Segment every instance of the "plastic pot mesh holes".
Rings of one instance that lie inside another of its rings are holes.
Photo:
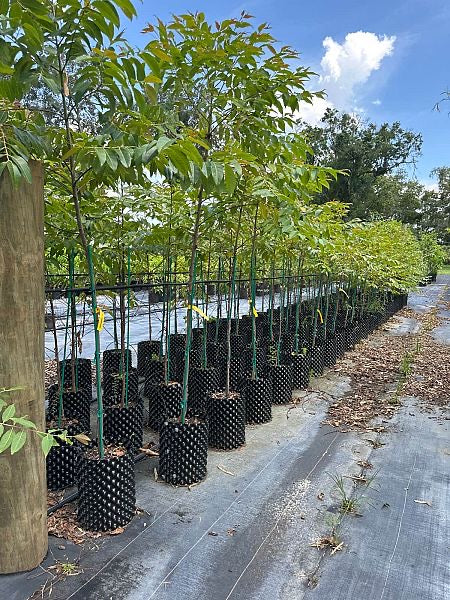
[[[258,380],[247,380],[242,392],[244,400],[246,416],[246,423],[251,424],[259,424],[269,422],[272,418],[272,407],[271,409],[272,395],[271,380],[259,378]]]
[[[180,414],[180,410],[182,398],[182,386],[177,382],[173,382],[168,384],[161,383],[154,386],[153,391],[149,396],[149,426],[156,431],[159,431],[164,421],[176,417]]]
[[[74,392],[67,390],[64,391],[62,396],[63,408],[63,416],[67,419],[74,419],[79,422],[82,431],[88,432],[90,429],[90,395],[88,391],[80,388],[78,391]],[[48,420],[56,420],[58,415],[59,395],[58,386],[55,384],[49,387],[48,398],[48,407],[47,414]]]
[[[244,398],[239,394],[234,392],[227,398],[222,394],[212,394],[208,399],[209,442],[209,445],[215,448],[227,450],[237,448],[245,444],[245,429],[246,419]]]
[[[80,456],[78,472],[78,486],[79,490],[78,509],[78,520],[85,529],[93,531],[108,531],[127,525],[133,517],[135,512],[135,494],[134,461],[131,455],[127,453],[122,456],[106,457],[102,460]]]
[[[323,361],[324,367],[329,367],[333,366],[336,362],[337,358],[337,349],[336,340],[334,336],[332,337],[328,337],[324,343],[323,347],[324,349],[324,359]]]
[[[175,485],[189,485],[199,482],[206,476],[207,470],[208,435],[208,426],[206,422],[196,420],[195,422],[182,424],[178,422],[166,421],[162,426],[160,434],[159,457],[159,475],[168,483]]]
[[[127,362],[127,353],[128,355],[128,364],[130,368],[132,365],[132,357],[131,350],[129,349],[125,351],[122,365],[122,353],[120,349],[110,349],[103,352],[103,378],[110,373],[117,373],[125,371],[126,366]]]
[[[218,371],[214,368],[209,369],[193,368],[190,372],[189,378],[188,395],[189,393],[188,403],[188,407],[191,413],[196,414],[205,414],[207,409],[207,398],[210,393],[216,391],[218,388]]]
[[[271,370],[272,388],[272,404],[284,404],[290,402],[292,398],[293,374],[293,370],[292,365],[279,365],[275,366],[272,366]]]
[[[311,363],[309,354],[306,355],[301,354],[297,355],[292,355],[291,357],[293,373],[293,389],[305,389],[308,387],[309,383]]]
[[[161,361],[152,360],[147,363],[146,368],[146,373],[144,387],[144,396],[149,397],[153,392],[153,386],[163,381],[164,377],[164,365]]]
[[[74,368],[75,374],[75,380],[77,388],[84,389],[88,394],[91,401],[92,398],[92,364],[90,359],[79,358],[75,360]],[[63,365],[64,367],[64,387],[67,388],[71,387],[72,383],[72,362],[70,358],[59,362],[59,371],[62,378]]]
[[[51,448],[49,453],[46,458],[46,465],[47,487],[50,490],[61,490],[76,484],[76,472],[79,455],[82,451],[78,443],[74,442],[71,446],[60,440],[58,440],[59,446]],[[83,428],[79,425],[70,425],[66,427],[63,422],[61,431],[67,428],[68,434],[72,436],[83,432]]]
[[[122,401],[122,392],[124,384],[124,378],[126,381],[126,375],[124,371],[122,374],[110,372],[104,376],[103,385],[103,398],[104,404],[109,406],[117,404]],[[133,400],[138,397],[139,387],[137,370],[130,367],[128,375],[128,399]]]
[[[104,437],[108,442],[123,445],[136,453],[143,444],[143,402],[139,400],[136,402],[130,403],[128,407],[112,406],[105,407],[104,418]]]
[[[155,355],[159,356],[160,342],[156,340],[144,340],[137,343],[137,369],[139,377],[145,377],[147,372],[147,363],[153,359],[151,358]]]
[[[319,376],[323,374],[324,362],[324,346],[313,346],[310,351],[311,359],[311,369],[315,377]]]

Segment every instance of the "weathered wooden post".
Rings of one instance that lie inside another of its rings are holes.
[[[43,172],[41,163],[34,162],[30,165],[32,173],[32,184],[23,181],[15,188],[6,170],[0,178],[0,387],[23,386],[23,390],[15,392],[11,398],[16,406],[16,413],[22,416],[27,414],[40,430],[45,430],[44,385],[44,292]],[[0,573],[8,573],[32,569],[41,562],[47,551],[46,494],[45,459],[40,447],[40,438],[30,433],[23,450],[12,456],[8,450],[0,455]]]

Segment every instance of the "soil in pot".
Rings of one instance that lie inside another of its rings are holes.
[[[106,446],[104,458],[100,459],[97,451],[94,447],[80,456],[78,467],[78,488],[79,492],[78,507],[78,519],[82,527],[90,531],[109,531],[128,525],[135,513],[135,489],[134,460],[132,454],[122,447]]]
[[[187,419],[183,425],[178,419],[165,421],[161,427],[159,449],[159,466],[158,473],[161,478],[173,485],[191,485],[199,482],[205,478],[207,471],[208,437],[208,422],[195,418]]]
[[[244,399],[239,392],[231,392],[228,397],[222,392],[217,392],[210,395],[208,399],[208,410],[207,410],[209,429],[209,446],[219,449],[228,450],[237,448],[245,444],[245,426],[246,422],[245,403]]]

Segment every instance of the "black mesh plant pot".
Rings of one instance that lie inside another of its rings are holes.
[[[201,327],[193,327],[192,330],[192,346],[196,347],[201,346],[203,338],[203,328]]]
[[[149,396],[149,426],[156,431],[159,431],[164,421],[176,417],[180,414],[182,398],[182,385],[178,382],[169,382],[168,384],[162,383],[155,385],[153,391]]]
[[[290,359],[292,364],[293,372],[293,389],[304,389],[308,388],[309,384],[311,364],[310,354],[309,353],[305,354],[292,354]]]
[[[328,336],[323,345],[324,350],[323,357],[323,363],[324,367],[332,367],[336,363],[337,357],[337,348],[336,339],[333,334],[332,338]]]
[[[170,379],[177,382],[181,383],[183,380],[184,367],[185,355],[185,350],[181,348],[177,348],[173,349],[171,347],[170,352]]]
[[[185,348],[186,344],[186,334],[182,333],[179,333],[175,334],[170,334],[169,339],[170,337],[170,351],[172,357],[172,352],[182,351],[184,353]]]
[[[103,402],[105,406],[111,406],[121,403],[122,399],[123,380],[127,378],[125,372],[121,374],[110,372],[104,376],[103,385]],[[137,369],[130,367],[128,375],[128,399],[135,400],[139,394],[139,386]]]
[[[237,355],[243,352],[244,349],[246,344],[244,336],[240,334],[232,334],[230,337],[230,341],[231,351],[233,355]],[[226,347],[226,339],[224,342],[224,346]]]
[[[345,329],[345,347],[346,351],[348,351],[352,350],[355,345],[356,341],[355,334],[355,328],[353,323],[349,323]]]
[[[335,335],[336,341],[336,346],[337,358],[341,357],[345,352],[345,330],[338,330],[340,331],[336,331]]]
[[[262,372],[268,361],[268,351],[266,346],[262,347],[256,347],[256,365],[258,373]],[[252,371],[253,365],[253,348],[245,348],[244,355],[243,369],[246,374],[250,375]]]
[[[162,361],[156,360],[147,361],[146,372],[144,387],[144,396],[149,397],[150,394],[154,385],[162,382],[164,378],[164,365]]]
[[[287,356],[289,356],[294,350],[295,336],[296,335],[290,332],[286,332],[281,334],[281,353]]]
[[[245,399],[237,392],[231,392],[228,399],[223,391],[209,395],[208,402],[209,446],[219,449],[228,450],[237,448],[245,444],[245,426],[246,422],[245,405]]]
[[[123,364],[122,363],[122,351],[119,349],[108,349],[103,352],[103,378],[105,378],[107,374],[112,373],[117,373],[122,372],[125,370],[127,362],[127,352],[128,354],[128,364],[131,368],[132,364],[132,354],[130,349],[124,351]]]
[[[76,387],[85,390],[89,395],[90,400],[92,400],[92,387],[93,383],[92,378],[92,363],[90,359],[82,358],[76,358],[74,366]],[[64,371],[64,388],[70,388],[72,384],[72,368],[71,359],[67,359],[59,362],[59,370],[62,377],[62,371],[63,365],[65,366]]]
[[[220,348],[219,344],[218,344],[213,341],[207,341],[206,349],[207,357],[207,362],[209,366],[216,366],[218,361],[219,354]]]
[[[147,372],[147,365],[149,361],[151,361],[154,355],[159,356],[160,346],[160,341],[154,340],[144,340],[137,343],[137,371],[139,377],[145,377]]]
[[[293,382],[293,368],[291,364],[287,365],[273,365],[271,368],[272,392],[272,404],[285,404],[290,402],[292,398]]]
[[[104,416],[104,438],[110,443],[124,446],[128,448],[133,452],[137,452],[143,445],[143,401],[139,399],[133,402],[129,402],[128,406],[111,406],[105,407]]]
[[[90,428],[90,414],[91,398],[88,390],[80,389],[75,392],[65,389],[62,396],[63,408],[63,415],[65,419],[72,419],[78,421],[81,427],[83,432],[89,432]],[[56,420],[58,415],[59,393],[57,383],[49,387],[48,396],[47,420]]]
[[[206,369],[193,367],[195,368],[190,369],[189,377],[188,396],[188,408],[192,415],[206,414],[207,408],[207,398],[209,394],[218,390],[219,384],[219,374],[217,368],[208,368]]]
[[[202,346],[195,346],[197,347],[192,347],[190,351],[190,364],[193,368],[194,367],[200,368],[202,366],[203,354],[203,350]],[[183,361],[183,365],[182,374],[184,371],[184,359]]]
[[[242,393],[244,400],[247,424],[259,424],[271,421],[272,417],[272,383],[271,379],[260,378],[256,380],[248,379],[243,386]]]
[[[160,432],[159,455],[159,476],[167,482],[173,485],[189,485],[200,482],[205,478],[207,471],[208,437],[208,425],[205,420],[193,419],[182,424],[178,421],[165,421]]]
[[[230,366],[230,389],[235,390],[239,389],[241,382],[242,375],[243,371],[243,358],[241,353],[240,355],[231,357]],[[226,364],[227,360],[226,351],[225,349],[221,354],[220,367],[220,387],[224,389],[226,382],[226,377],[227,371]]]
[[[110,531],[126,525],[130,522],[135,513],[135,488],[134,461],[131,453],[126,452],[120,456],[110,455],[108,447],[103,459],[91,457],[85,454],[80,457],[78,468],[78,488],[79,492],[78,505],[78,520],[85,529],[92,531]]]
[[[319,376],[323,374],[324,364],[324,346],[317,345],[312,347],[310,351],[311,361],[311,369],[314,376]]]
[[[61,440],[57,440],[59,445],[51,448],[46,458],[46,466],[47,488],[52,491],[61,490],[75,485],[76,481],[76,474],[79,454],[82,452],[81,446],[75,439],[71,445]],[[68,436],[73,436],[80,433],[84,433],[81,425],[77,423],[66,424],[63,420],[60,432],[67,430]],[[54,424],[49,424],[49,429],[55,429]]]

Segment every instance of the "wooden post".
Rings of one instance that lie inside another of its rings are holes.
[[[0,387],[23,386],[24,389],[13,393],[11,397],[19,416],[28,415],[40,431],[45,429],[44,382],[44,291],[43,170],[40,163],[34,162],[30,165],[32,173],[32,185],[23,181],[15,188],[5,170],[0,179]],[[46,492],[45,459],[40,446],[40,438],[28,433],[28,439],[24,447],[12,457],[8,450],[0,455],[0,574],[29,570],[39,565],[47,553]]]

